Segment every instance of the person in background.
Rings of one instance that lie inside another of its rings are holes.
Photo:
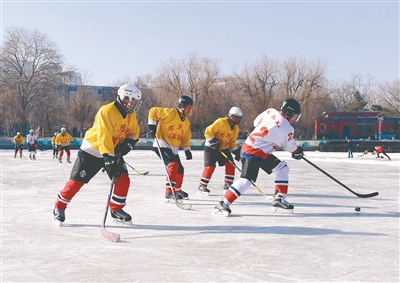
[[[124,84],[118,90],[116,101],[105,105],[100,108],[97,113],[94,120],[93,126],[86,132],[70,175],[69,179],[62,190],[58,194],[53,211],[54,220],[60,222],[65,222],[65,211],[68,205],[84,184],[88,183],[100,170],[104,167],[110,179],[113,183],[113,189],[109,205],[111,217],[116,220],[123,223],[131,223],[132,216],[123,210],[125,206],[130,184],[130,180],[126,166],[123,157],[133,149],[138,140],[140,132],[140,128],[136,117],[136,113],[139,109],[142,103],[142,93],[137,87],[131,84]],[[88,209],[84,206],[83,210]]]
[[[27,135],[27,139],[26,139],[28,147],[29,154],[29,158],[34,161],[35,159],[36,161],[36,151],[38,140],[38,139],[34,131],[34,130],[31,129],[29,134]]]
[[[149,138],[153,138],[158,139],[153,142],[153,151],[161,158],[158,148],[158,144],[159,144],[164,164],[167,168],[168,174],[166,177],[166,189],[165,198],[168,200],[175,199],[188,199],[190,195],[181,189],[184,176],[184,168],[181,162],[178,152],[179,147],[182,146],[187,160],[192,160],[192,155],[190,146],[191,134],[191,128],[188,116],[191,111],[194,104],[193,100],[187,96],[181,96],[178,101],[178,108],[170,108],[154,107],[149,110],[148,117]],[[173,193],[171,188],[175,191]]]
[[[231,214],[230,205],[248,189],[257,178],[258,174],[260,168],[268,174],[275,173],[275,193],[272,203],[272,212],[293,213],[295,207],[286,200],[289,184],[289,168],[286,162],[277,158],[273,153],[280,145],[284,151],[292,152],[292,158],[299,160],[303,158],[303,149],[294,142],[294,130],[291,124],[298,121],[301,116],[301,108],[299,103],[294,99],[285,99],[279,111],[271,107],[258,115],[254,121],[254,129],[245,141],[241,148],[241,154],[242,170],[240,178],[233,183],[220,202],[215,207],[213,213],[228,216]]]
[[[22,153],[24,141],[24,137],[19,133],[21,132],[17,132],[17,133],[13,140],[15,147],[14,159],[15,158],[17,157],[18,150],[19,151],[21,160],[22,158]]]
[[[353,153],[354,145],[352,141],[348,139],[347,141],[348,145],[348,158],[353,158]]]
[[[228,190],[230,185],[233,183],[235,174],[235,166],[232,164],[233,160],[231,152],[235,155],[235,160],[240,161],[240,148],[235,144],[240,130],[239,125],[242,118],[242,112],[240,108],[236,107],[233,107],[229,110],[228,117],[219,118],[206,128],[204,135],[206,139],[206,142],[204,148],[204,167],[200,181],[200,185],[198,188],[198,194],[203,195],[209,195],[210,191],[208,185],[215,170],[217,161],[220,166],[225,166],[224,191]],[[226,157],[221,154],[220,149],[226,156]]]
[[[374,154],[375,152],[377,156],[375,157],[378,158],[383,158],[383,156],[379,156],[379,154],[381,154],[385,155],[390,161],[391,159],[387,154],[383,147],[384,146],[375,146],[375,149]]]
[[[57,135],[55,141],[57,148],[58,152],[59,150],[58,162],[61,163],[62,163],[62,159],[64,150],[65,150],[67,157],[67,163],[71,163],[70,158],[70,145],[74,144],[73,143],[73,138],[68,132],[67,134],[66,128],[62,127],[61,130],[60,134]]]
[[[59,134],[56,132],[55,131],[54,135],[51,140],[52,144],[53,152],[53,159],[56,159],[54,158],[58,159],[58,148],[56,142],[56,136]]]

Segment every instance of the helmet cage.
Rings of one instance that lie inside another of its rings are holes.
[[[239,124],[241,122],[242,116],[242,112],[240,108],[236,107],[232,107],[229,112],[228,117],[230,121],[234,124]]]
[[[194,104],[193,100],[190,97],[186,96],[181,96],[178,101],[178,108],[183,109],[188,105],[189,105],[193,106]]]
[[[142,94],[140,90],[135,86],[130,84],[126,84],[121,86],[118,90],[118,97],[117,99],[122,107],[129,115],[138,111],[142,104]]]
[[[291,99],[291,98],[284,101],[280,109],[282,114],[289,120],[293,122],[298,122],[302,114],[300,105],[295,99]]]

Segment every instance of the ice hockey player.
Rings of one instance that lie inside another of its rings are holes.
[[[56,138],[58,134],[59,133],[55,132],[54,135],[51,140],[52,144],[53,152],[53,159],[56,159],[54,158],[58,159],[58,148],[56,142]]]
[[[203,195],[209,195],[210,191],[208,185],[216,168],[216,164],[218,161],[219,166],[225,166],[225,175],[223,188],[224,192],[228,190],[230,185],[233,183],[235,174],[235,166],[232,164],[233,160],[231,152],[235,155],[235,160],[240,161],[240,149],[236,144],[237,138],[240,130],[239,128],[239,124],[242,118],[242,112],[240,108],[236,107],[233,107],[229,110],[228,117],[219,118],[206,128],[204,135],[206,139],[204,150],[204,167],[200,181],[200,185],[198,188],[198,194]],[[222,155],[219,150],[221,150],[227,157],[227,158]]]
[[[286,200],[289,182],[289,168],[286,162],[280,160],[272,154],[280,145],[284,151],[292,152],[292,158],[299,160],[303,157],[303,149],[294,142],[294,130],[290,123],[297,122],[301,116],[301,108],[299,103],[294,99],[290,98],[285,100],[282,105],[280,111],[270,108],[258,115],[254,121],[255,128],[247,138],[241,149],[242,172],[240,178],[233,183],[220,202],[215,207],[213,213],[228,216],[231,212],[230,205],[250,187],[252,182],[256,181],[258,174],[260,168],[268,174],[275,173],[275,193],[272,203],[272,212],[293,213],[294,206]]]
[[[385,155],[390,161],[391,159],[387,154],[383,147],[381,146],[375,146],[374,154],[375,153],[377,155],[376,158],[383,158],[383,156],[378,155],[381,154]]]
[[[133,149],[138,140],[140,132],[140,128],[136,117],[136,113],[139,109],[142,103],[142,93],[135,85],[129,84],[124,84],[118,89],[116,101],[105,105],[100,108],[97,113],[92,127],[86,132],[70,175],[70,179],[65,185],[58,195],[53,212],[56,223],[65,221],[65,210],[73,198],[83,185],[87,183],[104,167],[110,179],[113,180],[114,186],[109,206],[112,218],[123,223],[131,223],[132,216],[123,210],[126,204],[126,200],[130,184],[130,180],[123,157]]]
[[[194,104],[193,100],[187,96],[181,96],[178,101],[178,109],[170,108],[154,107],[149,110],[148,117],[149,138],[156,138],[159,142],[153,141],[153,151],[161,158],[158,149],[158,144],[160,145],[160,149],[164,163],[167,168],[168,174],[166,177],[166,189],[165,198],[168,200],[177,199],[188,199],[189,195],[184,191],[181,188],[184,176],[184,168],[181,162],[178,152],[179,147],[182,146],[187,160],[192,160],[192,155],[190,146],[191,134],[190,120],[189,120],[188,116],[191,111]],[[171,187],[175,188],[173,194]],[[172,184],[170,185],[168,180],[170,180]]]
[[[14,158],[18,157],[17,156],[18,151],[19,151],[21,160],[22,158],[22,152],[23,148],[22,148],[24,143],[24,139],[20,132],[17,132],[17,133],[13,140],[14,142],[15,147],[15,151]]]
[[[32,160],[36,160],[36,150],[38,141],[37,137],[34,132],[35,131],[31,129],[29,134],[27,136],[27,142],[29,154],[30,159]]]
[[[58,158],[58,162],[61,163],[62,163],[62,159],[64,150],[65,150],[67,157],[67,163],[71,163],[70,158],[70,146],[73,145],[73,138],[68,132],[67,134],[66,128],[62,127],[61,130],[61,132],[56,136],[56,140],[55,140],[57,148],[58,152],[59,150]]]

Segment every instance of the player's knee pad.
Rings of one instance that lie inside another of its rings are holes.
[[[288,180],[289,172],[289,168],[286,162],[285,161],[281,161],[278,165],[273,168],[272,170],[275,174],[276,175],[276,179],[287,180]]]

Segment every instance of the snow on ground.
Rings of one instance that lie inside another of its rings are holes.
[[[231,206],[232,216],[226,217],[210,214],[222,195],[224,169],[218,166],[210,183],[211,196],[200,196],[196,194],[203,167],[203,151],[193,151],[194,160],[186,161],[181,151],[182,161],[185,167],[185,177],[183,189],[189,193],[192,209],[187,211],[177,208],[175,204],[165,204],[164,195],[165,171],[162,163],[151,150],[133,151],[125,158],[128,163],[141,172],[150,171],[150,175],[142,176],[130,169],[131,185],[126,211],[133,216],[133,227],[114,223],[109,216],[105,228],[121,235],[121,242],[113,243],[99,235],[111,183],[106,174],[101,172],[75,196],[66,211],[66,221],[63,227],[56,227],[52,221],[52,210],[57,195],[68,179],[72,164],[60,164],[53,160],[51,150],[39,152],[36,161],[13,158],[13,150],[1,150],[1,282],[399,282],[399,176],[400,154],[389,153],[393,160],[377,159],[371,155],[360,157],[361,153],[354,153],[354,158],[349,159],[346,152],[333,153],[305,152],[308,159],[354,191],[364,194],[379,191],[379,196],[366,199],[359,198],[305,162],[292,160],[289,153],[275,152],[278,157],[287,161],[290,168],[290,184],[288,200],[295,206],[295,215],[278,215],[270,212],[271,203],[252,187]],[[267,195],[273,193],[274,178],[261,171],[256,184]],[[77,150],[71,153],[74,162]],[[361,207],[358,214],[354,207]]]

